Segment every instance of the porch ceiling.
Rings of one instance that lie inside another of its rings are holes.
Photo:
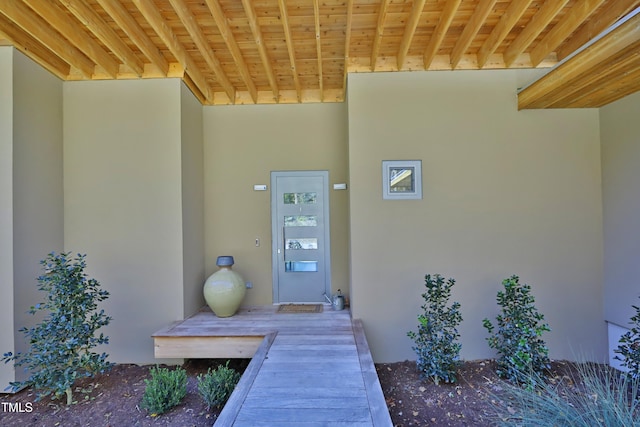
[[[347,73],[355,72],[552,67],[564,61],[542,79],[519,94],[519,108],[598,107],[640,90],[640,15],[628,16],[638,12],[639,0],[45,0],[0,0],[0,44],[11,44],[63,80],[85,80],[181,77],[203,104],[246,104],[336,102],[344,100]],[[594,43],[602,32],[617,23],[618,27]],[[589,41],[592,45],[571,56]]]

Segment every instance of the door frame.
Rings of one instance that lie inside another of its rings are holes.
[[[272,245],[272,279],[273,303],[277,304],[281,303],[279,295],[279,266],[280,256],[285,253],[278,253],[278,238],[280,234],[277,218],[277,178],[282,177],[322,177],[323,183],[323,204],[324,226],[324,253],[325,293],[330,296],[332,288],[331,283],[331,247],[330,238],[329,171],[325,170],[316,170],[308,171],[271,171],[271,215]]]

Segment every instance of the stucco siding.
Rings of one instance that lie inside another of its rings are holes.
[[[640,92],[600,109],[601,124],[604,222],[604,312],[606,320],[623,327],[628,327],[629,320],[635,313],[631,305],[640,305],[640,200],[639,194],[640,182],[640,117]]]
[[[63,221],[63,181],[62,82],[18,51],[14,51],[15,58],[14,91],[14,244],[14,310],[16,329],[35,324],[36,318],[28,313],[29,308],[47,297],[37,289],[37,277],[43,273],[39,263],[49,252],[60,252],[64,249]],[[16,330],[16,350],[23,352],[29,347],[23,335]],[[21,368],[16,373],[18,377],[27,376]]]
[[[32,326],[37,319],[27,313],[29,308],[44,299],[45,295],[38,292],[36,279],[41,273],[39,262],[48,252],[63,250],[62,122],[62,82],[16,50],[8,47],[0,49],[0,285],[2,289],[0,345],[0,352],[25,352],[27,344],[19,328]],[[11,364],[3,364],[0,368],[0,385],[3,391],[10,381],[23,380],[27,374],[21,369],[14,369]]]
[[[272,281],[270,188],[266,191],[253,191],[254,184],[270,184],[270,171],[305,170],[328,170],[330,187],[331,245],[332,284],[334,291],[340,288],[344,291],[348,286],[348,191],[332,190],[332,184],[347,182],[348,165],[347,150],[347,118],[345,104],[308,104],[304,105],[273,105],[204,107],[205,199],[206,267],[209,275],[216,270],[215,262],[218,255],[233,255],[237,264],[233,268],[241,274],[245,281],[253,282],[253,288],[248,290],[243,304],[273,304]],[[256,246],[256,239],[260,239],[260,246]]]
[[[205,278],[204,237],[204,170],[203,147],[203,107],[184,84],[181,84],[181,116],[180,121],[182,136],[181,169],[182,173],[183,260],[184,272],[183,284],[184,288],[184,310],[185,316],[191,315],[204,305],[202,289]]]
[[[14,349],[13,282],[13,48],[7,47],[0,47],[0,287],[3,297],[0,301],[0,322],[3,326],[0,330],[0,347],[3,353]],[[10,381],[15,381],[14,367],[9,364],[0,364],[0,387],[6,387]]]
[[[475,359],[492,356],[481,319],[497,315],[496,295],[503,279],[515,273],[532,286],[537,306],[553,329],[546,337],[552,358],[604,357],[606,333],[602,316],[602,226],[598,110],[516,111],[516,90],[522,78],[514,71],[469,72],[353,74],[349,76],[349,129],[350,211],[353,316],[362,318],[376,361],[394,361],[416,358],[405,332],[416,329],[425,273],[438,273],[458,280],[452,298],[461,302],[464,321],[461,326],[462,358]],[[423,200],[383,201],[381,167],[382,160],[422,160]]]
[[[105,332],[111,337],[107,350],[113,362],[154,363],[152,333],[172,322],[183,318],[183,274],[181,138],[180,113],[180,79],[161,80],[85,82],[67,82],[64,86],[64,136],[65,250],[87,254],[88,273],[99,281],[111,294],[104,308],[114,319]]]

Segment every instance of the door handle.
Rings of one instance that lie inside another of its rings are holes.
[[[286,241],[285,232],[285,228],[283,225],[282,232],[283,252],[283,261],[287,260],[286,259]]]

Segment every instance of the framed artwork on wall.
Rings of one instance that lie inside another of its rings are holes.
[[[421,160],[407,160],[405,161],[395,160],[382,161],[383,193],[383,199],[388,200],[397,200],[422,199],[422,185]]]

